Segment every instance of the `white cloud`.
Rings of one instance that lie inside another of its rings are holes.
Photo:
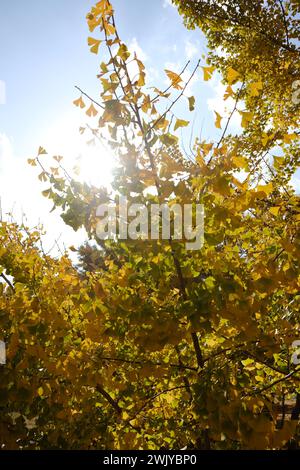
[[[135,37],[133,37],[128,45],[128,49],[132,56],[136,53],[137,58],[142,61],[145,66],[146,78],[147,83],[153,82],[159,78],[158,70],[149,64],[149,58],[147,54],[140,45]],[[131,79],[136,79],[139,74],[139,69],[137,63],[134,61],[130,61],[127,66]]]
[[[196,54],[200,55],[199,52],[198,48],[195,43],[193,43],[187,39],[185,41],[185,53],[188,59],[192,59]]]
[[[6,163],[10,163],[13,155],[12,145],[10,140],[7,135],[3,134],[0,134],[0,171],[1,169],[0,178],[3,170],[4,170],[5,166]]]
[[[219,57],[223,58],[227,58],[229,57],[229,53],[224,50],[221,46],[218,46],[215,51],[215,52]]]
[[[12,218],[18,223],[24,222],[28,227],[33,227],[47,221],[47,225],[52,228],[57,227],[57,221],[53,219],[54,214],[49,214],[52,205],[41,195],[42,186],[38,182],[37,175],[27,163],[26,158],[19,158],[14,154],[12,142],[5,134],[0,134],[0,164],[1,168],[0,179],[0,191],[2,215],[4,220],[10,220]],[[52,231],[53,240],[60,234]]]
[[[135,37],[133,37],[128,46],[128,49],[131,54],[132,54],[135,52],[139,60],[140,60],[143,62],[147,61],[148,57],[147,55],[141,47]]]
[[[6,134],[0,134],[0,194],[3,220],[11,220],[10,212],[17,223],[24,223],[29,227],[34,227],[42,224],[46,232],[43,242],[46,251],[50,249],[57,239],[63,251],[63,246],[77,245],[81,243],[87,238],[84,230],[74,231],[62,221],[58,211],[50,212],[54,203],[42,196],[41,191],[51,186],[46,183],[41,183],[38,179],[39,170],[35,167],[30,167],[26,159],[34,157],[34,155],[15,155],[12,141]],[[55,166],[52,155],[64,155],[64,165],[71,173],[73,166],[78,165],[81,169],[80,180],[89,182],[96,185],[107,184],[111,178],[111,169],[113,165],[113,158],[105,148],[99,144],[92,146],[87,146],[88,135],[79,136],[78,128],[83,120],[82,114],[76,111],[62,118],[49,127],[45,134],[38,138],[41,145],[48,151],[48,155],[43,155],[39,158],[44,159],[46,167]],[[53,249],[53,254],[57,254],[57,249]]]
[[[227,119],[234,108],[235,100],[229,97],[225,102],[224,95],[226,90],[226,86],[222,84],[221,80],[219,75],[215,73],[209,83],[210,87],[213,89],[215,97],[207,99],[208,110],[215,111],[217,112],[224,118],[222,122],[222,129],[225,124],[225,120]],[[232,117],[230,124],[229,131],[231,130],[235,132],[241,130],[241,118],[240,114],[236,111]],[[215,119],[215,115],[212,117]]]
[[[135,37],[133,37],[130,42],[128,46],[128,49],[132,56],[130,59],[132,59],[135,53],[138,59],[144,63],[144,65],[146,61],[147,63],[148,57],[147,55],[140,45]],[[131,80],[136,80],[139,75],[139,69],[138,65],[135,60],[130,60],[127,67]],[[146,72],[147,74],[147,80],[151,80],[152,73],[150,68],[147,68]]]
[[[176,62],[166,62],[164,66],[165,69],[170,70],[178,74],[180,74],[183,68],[182,63]],[[199,81],[199,73],[195,73],[193,77],[191,79],[185,91],[185,94],[191,94],[193,93],[192,89],[195,84],[195,83]],[[184,83],[187,83],[191,76],[192,72],[192,71],[187,68],[181,75],[181,77]],[[166,76],[165,83],[166,85],[170,85],[170,81]]]

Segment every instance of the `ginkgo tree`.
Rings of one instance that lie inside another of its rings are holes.
[[[106,141],[118,159],[112,190],[79,182],[64,166],[62,156],[50,158],[42,147],[28,163],[39,169],[39,178],[46,186],[43,193],[60,210],[63,220],[75,230],[85,227],[90,243],[78,249],[80,265],[74,265],[66,253],[57,259],[44,252],[40,232],[5,222],[0,223],[0,270],[2,278],[0,305],[1,334],[7,349],[7,362],[0,370],[0,440],[3,448],[176,449],[182,448],[217,449],[279,449],[299,446],[299,366],[291,360],[293,342],[299,338],[299,240],[296,235],[299,219],[299,199],[290,183],[299,152],[299,106],[291,103],[292,79],[280,81],[270,66],[287,59],[282,56],[278,35],[272,45],[272,64],[258,62],[255,72],[249,68],[248,51],[251,39],[238,28],[236,34],[231,22],[221,39],[218,30],[219,4],[211,7],[211,2],[180,2],[180,11],[196,25],[203,27],[212,48],[224,39],[227,54],[218,59],[212,52],[206,61],[183,65],[182,73],[165,70],[169,83],[165,90],[148,87],[145,66],[135,53],[131,53],[118,35],[112,3],[101,0],[87,14],[90,35],[88,42],[91,52],[102,57],[99,72],[100,99],[82,89],[74,102],[91,120],[79,130],[90,139]],[[203,204],[205,208],[205,242],[200,250],[187,251],[184,240],[122,239],[117,231],[113,239],[100,240],[97,236],[97,207],[101,204],[118,203],[120,195],[137,204]],[[185,102],[187,111],[193,112],[197,105],[195,98],[187,93],[189,83],[196,74],[208,81],[216,71],[220,72],[227,87],[225,97],[233,102],[233,110],[227,118],[216,112],[216,127],[222,130],[217,142],[195,139],[192,159],[185,156],[177,130],[188,127],[189,122],[176,114],[176,102]],[[226,2],[228,14],[237,15],[245,3],[253,19],[256,15],[255,2]],[[297,3],[290,1],[289,38],[298,33],[296,21]],[[236,112],[241,115],[242,133],[229,134],[230,121]],[[267,25],[272,23],[278,12],[272,1],[264,17]],[[284,52],[299,58],[298,46],[285,40]],[[283,66],[286,75],[296,62],[292,61],[288,67]],[[239,43],[245,44],[244,57]],[[275,154],[275,145],[281,149]]]

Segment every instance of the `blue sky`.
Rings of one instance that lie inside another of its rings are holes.
[[[96,183],[101,176],[103,184],[109,177],[111,158],[105,149],[88,150],[84,137],[79,136],[78,127],[85,123],[85,115],[71,103],[79,96],[73,85],[78,85],[95,98],[99,98],[99,85],[96,77],[103,49],[98,56],[90,53],[87,43],[89,33],[85,18],[95,0],[17,0],[1,2],[0,29],[0,78],[6,89],[6,100],[0,107],[0,190],[2,214],[12,211],[17,222],[25,212],[30,226],[42,221],[48,233],[47,245],[51,245],[54,238],[58,238],[67,245],[76,244],[83,240],[84,233],[75,234],[65,226],[56,212],[49,214],[52,204],[41,195],[41,190],[46,188],[38,181],[35,169],[28,166],[27,159],[35,155],[40,144],[46,148],[50,155],[64,155],[71,166],[80,163],[83,179]],[[191,62],[190,70],[206,51],[205,40],[200,31],[189,31],[183,26],[183,22],[176,9],[171,6],[168,0],[113,0],[119,33],[131,50],[135,50],[145,64],[151,85],[163,87],[168,83],[164,68],[179,72],[190,58]],[[185,119],[195,119],[195,134],[209,139],[218,137],[220,132],[214,128],[214,109],[224,116],[223,87],[217,74],[208,82],[203,82],[203,71],[199,70],[187,93],[195,95],[197,112],[191,117],[188,112],[187,100],[177,107],[176,114]],[[231,104],[229,99],[226,104],[231,111]],[[238,119],[232,125],[239,128]],[[201,66],[206,64],[203,58]]]
[[[96,76],[101,57],[91,54],[87,45],[87,38],[90,34],[84,17],[95,2],[91,0],[17,0],[13,2],[1,2],[0,31],[0,79],[6,86],[5,104],[0,104],[0,190],[2,213],[12,212],[18,222],[25,212],[29,226],[41,221],[48,232],[49,243],[58,237],[68,245],[70,241],[82,240],[83,234],[75,235],[64,226],[57,213],[48,214],[52,204],[41,196],[42,185],[38,180],[35,170],[27,165],[27,159],[35,155],[39,145],[45,146],[50,155],[57,154],[66,155],[70,164],[77,164],[78,156],[89,152],[84,149],[85,142],[79,141],[78,126],[85,123],[85,116],[71,103],[79,96],[73,85],[78,85],[96,98],[100,95]],[[167,0],[113,0],[120,36],[144,61],[149,74],[150,85],[164,87],[166,82],[165,67],[178,72],[190,58],[194,63],[206,52],[205,41],[200,31],[189,31],[184,28],[182,19]],[[189,91],[196,96],[201,104],[201,112],[196,115],[196,133],[203,126],[204,133],[215,133],[213,124],[214,116],[212,111],[207,116],[207,99],[218,100],[218,80],[208,84],[203,82],[200,70]],[[93,165],[92,157],[84,156],[83,173],[88,180],[97,173],[108,178],[107,157]],[[179,107],[180,117],[187,118],[187,104]]]
[[[73,85],[78,84],[91,93],[98,93],[96,75],[99,58],[89,53],[86,41],[89,34],[85,19],[86,14],[94,2],[85,0],[29,0],[25,2],[17,0],[13,2],[1,2],[0,33],[1,38],[0,45],[0,79],[6,83],[6,105],[0,107],[0,131],[8,135],[13,141],[15,151],[19,154],[31,152],[41,143],[36,140],[60,114],[70,112],[76,93]],[[117,21],[122,38],[129,44],[134,38],[147,56],[147,66],[162,70],[167,62],[184,64],[186,57],[185,49],[188,40],[199,48],[199,54],[205,52],[204,41],[200,32],[190,32],[183,27],[182,20],[175,9],[162,0],[115,0],[114,3]]]

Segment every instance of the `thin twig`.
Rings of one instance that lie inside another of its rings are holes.
[[[118,414],[122,414],[122,410],[116,401],[110,396],[108,392],[107,393],[101,385],[97,385],[96,388],[97,391],[109,402]]]
[[[286,16],[285,12],[284,7],[281,0],[278,0],[281,8],[283,18],[284,26],[286,34],[287,45],[290,47],[289,34],[288,30],[288,26],[286,18]]]
[[[183,95],[187,87],[194,76],[196,72],[199,67],[201,61],[199,60],[196,65],[194,69],[189,78],[182,89],[180,93],[167,109],[152,125],[148,131],[149,132],[151,132],[152,129],[156,127],[156,126],[161,120],[165,118],[165,117],[179,100]]]
[[[13,291],[14,293],[15,291],[15,289],[13,285],[10,281],[5,275],[6,274],[1,273],[0,277],[2,277],[7,284]]]
[[[75,88],[80,91],[80,93],[87,97],[88,99],[98,106],[103,109],[105,109],[105,107],[101,104],[92,98],[85,92],[79,87],[75,85]]]
[[[279,383],[283,382],[290,379],[290,378],[298,372],[300,371],[300,366],[293,371],[286,375],[282,378],[278,379],[274,381],[270,384],[262,388],[251,393],[250,395],[263,393],[265,391],[271,388]]]
[[[182,70],[178,75],[179,76],[181,76],[183,74],[190,63],[190,60],[188,60],[188,61]],[[161,92],[162,94],[166,94],[173,86],[173,83],[171,83],[166,89]],[[151,103],[156,100],[162,95],[158,94],[155,97],[150,100],[150,104]]]

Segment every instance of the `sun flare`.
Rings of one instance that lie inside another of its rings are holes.
[[[109,186],[113,178],[113,169],[116,164],[116,158],[113,153],[104,142],[94,139],[88,129],[81,135],[78,129],[82,126],[82,117],[73,112],[62,117],[51,126],[41,140],[49,155],[57,155],[57,152],[63,156],[62,164],[69,174],[75,178],[92,185],[99,186]],[[55,147],[52,143],[55,142]]]
[[[113,169],[115,165],[115,156],[105,146],[100,144],[90,145],[84,143],[79,155],[76,159],[75,167],[75,171],[78,171],[78,175],[79,179],[87,183],[98,187],[101,186],[109,186],[113,178]]]

